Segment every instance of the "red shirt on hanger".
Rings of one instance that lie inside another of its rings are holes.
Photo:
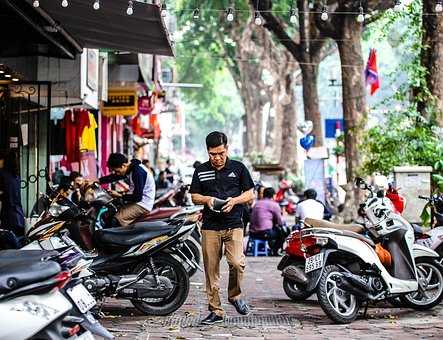
[[[69,163],[79,162],[80,158],[80,139],[84,129],[86,126],[89,127],[89,118],[88,111],[84,109],[75,109],[74,111],[70,110],[66,110],[63,122],[63,126],[66,131],[65,137],[66,151],[67,162]]]

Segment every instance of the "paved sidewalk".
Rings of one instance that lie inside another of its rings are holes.
[[[443,308],[439,306],[429,312],[417,312],[407,309],[391,308],[387,306],[369,307],[367,319],[360,318],[350,325],[335,325],[324,314],[314,296],[304,303],[293,303],[286,296],[282,288],[282,278],[276,268],[280,259],[274,257],[248,258],[244,287],[245,297],[252,307],[253,313],[247,317],[239,316],[231,305],[227,303],[227,265],[222,265],[221,292],[228,318],[225,323],[215,326],[200,326],[198,321],[208,315],[202,273],[197,273],[191,280],[191,290],[186,304],[172,315],[167,317],[147,317],[140,314],[127,302],[108,301],[104,309],[106,316],[101,322],[113,332],[118,339],[212,339],[216,340],[227,339],[254,339],[279,340],[292,339],[315,340],[332,339],[336,340],[353,339],[365,340],[384,339],[443,339]]]

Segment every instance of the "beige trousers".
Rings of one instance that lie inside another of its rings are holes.
[[[220,261],[222,257],[223,245],[225,250],[224,252],[229,266],[228,298],[231,302],[241,297],[241,282],[243,277],[245,266],[245,257],[243,251],[243,228],[230,229],[220,231],[206,230],[202,230],[202,248],[206,282],[206,289],[209,307],[209,311],[213,312],[221,317],[225,314],[221,304],[219,293],[220,267]]]
[[[150,212],[136,203],[132,203],[123,207],[119,210],[115,216],[116,220],[117,219],[121,226],[125,227],[131,224],[138,218]]]

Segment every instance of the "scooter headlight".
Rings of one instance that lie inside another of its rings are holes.
[[[63,212],[69,209],[69,207],[67,206],[61,205],[57,203],[53,203],[50,207],[49,209],[49,213],[52,217],[56,217],[60,216]]]

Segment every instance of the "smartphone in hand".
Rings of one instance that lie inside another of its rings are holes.
[[[214,198],[213,209],[213,211],[218,212],[222,212],[223,205],[224,206],[227,202],[227,200],[223,200],[218,198]]]

